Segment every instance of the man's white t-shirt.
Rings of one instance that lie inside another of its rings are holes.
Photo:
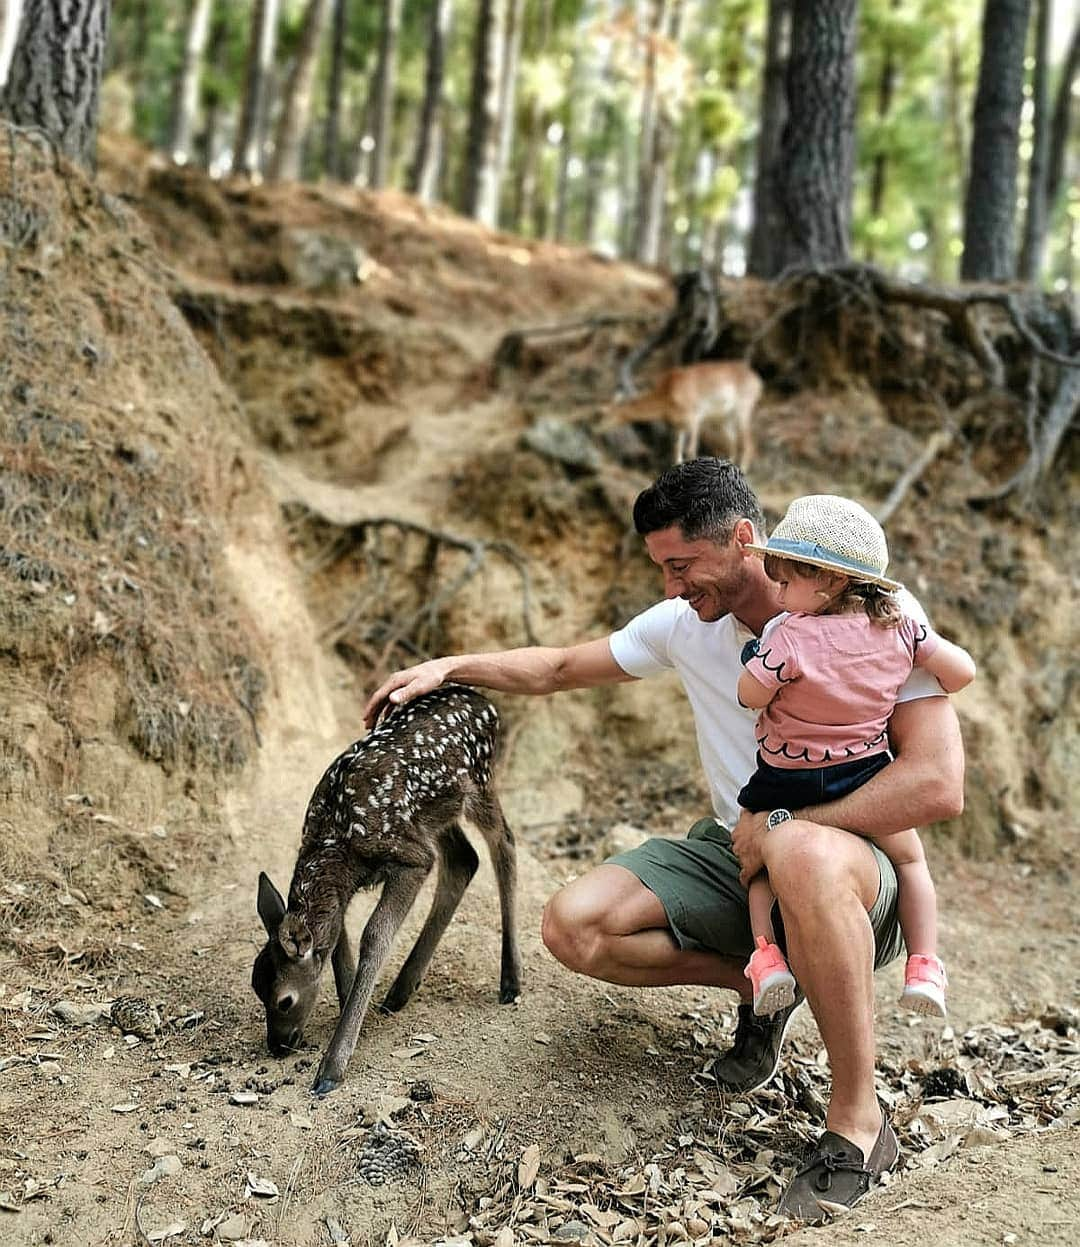
[[[609,648],[618,666],[630,676],[642,678],[673,668],[680,676],[694,715],[700,758],[710,790],[714,813],[721,823],[732,828],[742,812],[735,798],[756,768],[756,745],[754,727],[759,712],[742,707],[737,700],[737,681],[743,669],[740,659],[744,645],[756,636],[730,613],[715,622],[703,622],[683,598],[663,600],[635,617],[609,638]],[[898,702],[943,694],[935,678],[916,667],[899,693]],[[903,611],[923,623],[927,617],[916,599],[904,590],[899,594]]]

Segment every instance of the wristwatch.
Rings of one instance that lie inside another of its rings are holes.
[[[767,830],[772,830],[781,824],[794,818],[790,810],[783,808],[778,808],[773,810],[768,814],[765,825]]]

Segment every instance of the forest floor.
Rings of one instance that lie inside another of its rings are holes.
[[[1080,1242],[1080,977],[1073,877],[1049,856],[972,861],[938,838],[929,841],[951,983],[949,1027],[913,1020],[897,1010],[898,964],[877,975],[878,1089],[901,1129],[904,1156],[896,1176],[845,1218],[823,1229],[793,1229],[771,1215],[783,1179],[820,1122],[829,1073],[813,1018],[801,1011],[775,1082],[748,1098],[721,1097],[709,1069],[735,1024],[731,994],[701,988],[623,989],[573,976],[553,960],[539,941],[540,911],[553,890],[638,834],[680,834],[704,810],[688,726],[675,688],[567,695],[556,711],[498,699],[512,726],[503,800],[518,837],[523,988],[517,1004],[497,1004],[498,912],[492,871],[484,860],[414,1000],[398,1015],[369,1014],[344,1086],[320,1101],[308,1089],[336,1016],[329,979],[302,1052],[284,1061],[268,1056],[249,969],[264,936],[254,908],[258,869],[286,888],[307,800],[324,767],[355,735],[368,678],[303,632],[306,609],[325,627],[341,605],[314,579],[300,604],[267,571],[286,560],[287,541],[266,542],[269,519],[236,534],[227,553],[237,595],[262,624],[278,686],[261,720],[261,747],[241,779],[229,784],[197,852],[166,822],[149,825],[142,804],[81,793],[76,802],[104,837],[116,826],[163,863],[156,890],[123,898],[57,884],[70,929],[45,955],[5,961],[0,998],[0,1242],[115,1247],[224,1241],[292,1247],[443,1242],[481,1247],[550,1242],[649,1247],[684,1241],[977,1245],[1034,1243],[1062,1247]],[[455,279],[446,256],[477,246],[474,232],[433,224],[432,277],[411,253],[410,330],[365,338],[373,363],[366,377],[287,376],[296,339],[283,331],[241,338],[236,305],[247,297],[221,275],[215,300],[220,369],[242,398],[261,439],[254,455],[277,508],[302,506],[339,526],[390,511],[423,525],[468,526],[461,500],[482,447],[489,463],[516,447],[531,418],[518,397],[473,387],[512,312],[518,323],[588,310],[587,285],[616,298],[619,278],[607,265],[544,251],[544,292],[533,307],[490,281]],[[598,635],[595,584],[609,554],[574,544],[578,521],[557,489],[541,480],[527,501],[566,537],[538,578],[547,639]],[[514,571],[490,566],[457,608],[466,622],[485,610],[499,616],[503,643],[515,643],[520,591]],[[593,717],[598,698],[640,747],[682,714],[662,756],[612,754]],[[108,1002],[127,993],[156,1004],[163,1026],[140,1039],[108,1025]],[[341,426],[321,440],[300,416],[302,380]],[[307,296],[259,294],[259,314],[295,326]],[[380,985],[388,986],[424,916],[430,884],[399,938]],[[636,309],[663,307],[663,282],[640,273]],[[179,277],[188,300],[212,280],[194,261]],[[367,422],[352,420],[342,393],[367,386]],[[168,210],[160,200],[144,205],[167,251]],[[349,921],[358,930],[372,898],[356,900]],[[455,320],[455,299],[486,315]],[[63,1000],[80,1007],[81,1021],[54,1011]],[[23,933],[24,946],[51,938],[45,928]],[[459,643],[476,643],[469,622],[459,623]],[[177,227],[174,256],[192,241]],[[4,879],[9,901],[27,885]],[[93,933],[109,928],[107,957]]]

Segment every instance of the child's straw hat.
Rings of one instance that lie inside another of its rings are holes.
[[[796,499],[789,506],[786,514],[763,545],[748,544],[747,548],[759,554],[770,554],[842,573],[859,582],[876,584],[887,590],[899,590],[903,585],[884,576],[888,563],[888,546],[883,528],[866,509],[851,500],[832,495],[811,495]]]

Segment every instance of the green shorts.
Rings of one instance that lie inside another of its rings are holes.
[[[610,857],[607,861],[630,870],[661,901],[675,939],[681,948],[709,951],[741,960],[747,959],[755,947],[750,926],[747,893],[739,880],[740,866],[733,850],[730,832],[711,817],[696,821],[685,840],[654,838],[629,851]],[[875,970],[897,957],[903,946],[897,912],[898,883],[892,862],[874,844],[868,844],[878,864],[880,882],[878,895],[869,913],[875,940]],[[785,946],[778,906],[773,912],[778,941]]]

